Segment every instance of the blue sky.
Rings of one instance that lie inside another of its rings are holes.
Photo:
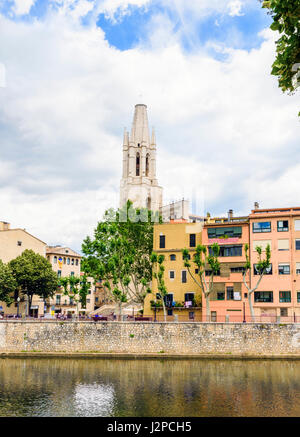
[[[145,103],[148,107],[149,123],[156,128],[158,181],[164,188],[164,203],[184,197],[191,200],[203,196],[194,213],[222,215],[232,208],[236,214],[248,214],[256,200],[264,207],[299,205],[300,167],[298,96],[283,95],[270,71],[274,59],[276,34],[268,29],[271,19],[257,0],[0,0],[0,40],[6,42],[0,45],[0,201],[3,219],[18,227],[26,229],[49,244],[69,245],[75,250],[80,250],[82,240],[90,234],[107,207],[118,207],[122,160],[122,140],[124,127],[130,130],[135,103]],[[1,71],[5,71],[5,82],[1,83]]]

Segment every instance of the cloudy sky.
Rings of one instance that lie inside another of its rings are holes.
[[[135,103],[147,103],[150,125],[156,128],[158,152],[158,179],[164,190],[164,202],[183,198],[204,198],[203,202],[194,202],[195,212],[223,215],[231,208],[238,214],[247,214],[257,200],[262,207],[271,207],[300,205],[300,176],[299,93],[294,96],[283,95],[270,71],[274,59],[276,34],[268,29],[271,19],[256,0],[0,0],[0,190],[1,220],[9,221],[13,227],[22,227],[50,244],[68,245],[79,251],[83,237],[90,234],[107,207],[118,206],[122,158],[122,137],[124,127],[130,128]]]

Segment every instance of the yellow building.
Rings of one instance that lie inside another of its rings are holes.
[[[1,221],[0,224],[0,258],[5,264],[21,255],[26,249],[33,250],[34,252],[44,256],[46,255],[46,243],[35,237],[29,233],[24,229],[11,229],[9,223]],[[44,314],[44,301],[39,297],[34,295],[32,302],[31,308],[28,308],[26,298],[22,297],[19,306],[19,313],[22,314],[26,313],[33,315]],[[6,314],[17,314],[18,310],[18,306],[17,303],[13,304],[8,308],[4,302],[0,302],[0,312],[4,312]]]
[[[64,294],[63,290],[58,290],[50,300],[51,314],[60,314],[66,316],[79,315],[79,314],[83,315],[88,314],[98,308],[100,301],[100,293],[99,288],[101,284],[95,284],[98,286],[95,286],[93,278],[87,278],[91,285],[86,301],[86,306],[84,309],[81,304],[76,302],[75,300]],[[46,250],[47,259],[51,264],[53,269],[57,274],[58,278],[71,276],[80,277],[81,275],[81,255],[68,247],[54,246],[48,246]]]
[[[164,279],[168,294],[165,298],[165,302],[167,307],[167,320],[176,320],[180,321],[197,320],[201,320],[201,290],[191,277],[184,265],[182,253],[183,248],[189,249],[192,258],[194,252],[193,249],[201,243],[202,227],[203,223],[192,223],[182,220],[180,221],[172,221],[168,223],[158,224],[154,225],[154,232],[153,251],[160,255],[161,254],[165,256],[164,266],[165,270]],[[155,308],[154,303],[159,304],[159,300],[155,298],[158,292],[156,279],[153,279],[152,286],[152,294],[147,295],[144,306],[144,317],[153,317],[153,320],[164,321],[163,307]],[[193,264],[192,269],[196,270]]]

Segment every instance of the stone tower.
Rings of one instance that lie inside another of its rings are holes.
[[[130,136],[126,129],[124,130],[123,153],[123,173],[120,186],[120,208],[126,203],[128,199],[132,201],[135,208],[141,207],[145,207],[153,211],[159,211],[162,206],[162,187],[158,186],[158,182],[156,178],[156,142],[154,129],[153,128],[150,142],[150,138],[147,111],[147,106],[143,104],[137,104],[135,107],[134,117]]]

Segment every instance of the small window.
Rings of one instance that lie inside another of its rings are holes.
[[[297,292],[297,303],[300,303],[300,292]]]
[[[248,298],[248,293],[244,293],[244,298]]]
[[[164,297],[164,302],[166,307],[172,307],[173,301],[173,295],[174,294],[170,293],[165,296]]]
[[[289,231],[289,222],[286,220],[282,221],[277,221],[277,231],[280,232],[284,232]]]
[[[63,263],[66,264],[66,258],[64,256],[63,261]]]
[[[295,242],[295,248],[296,250],[300,250],[300,239],[296,239]]]
[[[99,298],[97,297],[95,297],[95,302],[98,302]]]
[[[89,304],[90,303],[90,299],[86,299],[86,303]]]
[[[61,276],[61,272],[62,274],[61,270],[58,270],[57,273],[58,278],[62,277]]]
[[[176,261],[176,255],[175,254],[171,254],[170,256],[170,260],[172,261]]]
[[[227,300],[234,300],[234,291],[233,287],[226,287],[226,294]]]
[[[205,275],[207,276],[211,276],[212,274],[212,270],[205,270]],[[220,276],[220,270],[219,270],[215,272],[214,275],[215,276]]]
[[[190,234],[189,238],[190,240],[190,247],[195,247],[196,245],[196,234]]]
[[[297,220],[298,219],[294,220],[294,223],[295,231],[300,231],[300,220],[299,219]]]
[[[186,283],[187,281],[187,273],[184,269],[184,271],[182,271],[182,283]]]
[[[225,293],[223,292],[217,292],[217,300],[225,300]]]
[[[174,315],[173,314],[173,310],[172,309],[168,309],[167,311],[167,315],[170,316]]]
[[[161,248],[165,248],[165,237],[164,235],[160,235],[159,240],[159,247]]]
[[[169,271],[169,277],[170,279],[174,279],[175,277],[175,271],[171,270],[173,271]]]
[[[288,264],[279,264],[278,267],[278,274],[281,275],[289,275],[290,273],[290,265]]]
[[[254,224],[253,222],[252,229],[253,233],[271,232],[271,222],[255,222]]]
[[[290,303],[291,301],[291,292],[289,291],[280,291],[279,294],[279,302],[282,303]]]
[[[77,258],[76,260],[76,266],[80,265],[79,264],[79,260]]]
[[[187,256],[188,261],[189,260],[191,259],[191,255],[189,253]],[[184,256],[185,255],[182,255],[182,259],[185,259]]]
[[[74,277],[76,275],[74,274],[76,273],[72,272],[70,274],[71,277]]]
[[[195,274],[199,274],[199,269],[197,267],[195,270]]]
[[[290,239],[279,239],[278,242],[278,250],[283,251],[289,250],[290,245],[289,240]]]
[[[74,265],[74,259],[72,257],[71,264],[72,265]]]
[[[55,265],[57,262],[57,256],[54,256],[53,261]]]
[[[17,244],[18,246],[22,246],[22,241],[18,241]]]
[[[67,258],[67,265],[70,265],[70,258]]]
[[[61,303],[61,296],[60,295],[56,295],[56,305],[60,305]]]
[[[288,315],[288,309],[286,308],[280,308],[280,316],[283,317],[287,317]]]

